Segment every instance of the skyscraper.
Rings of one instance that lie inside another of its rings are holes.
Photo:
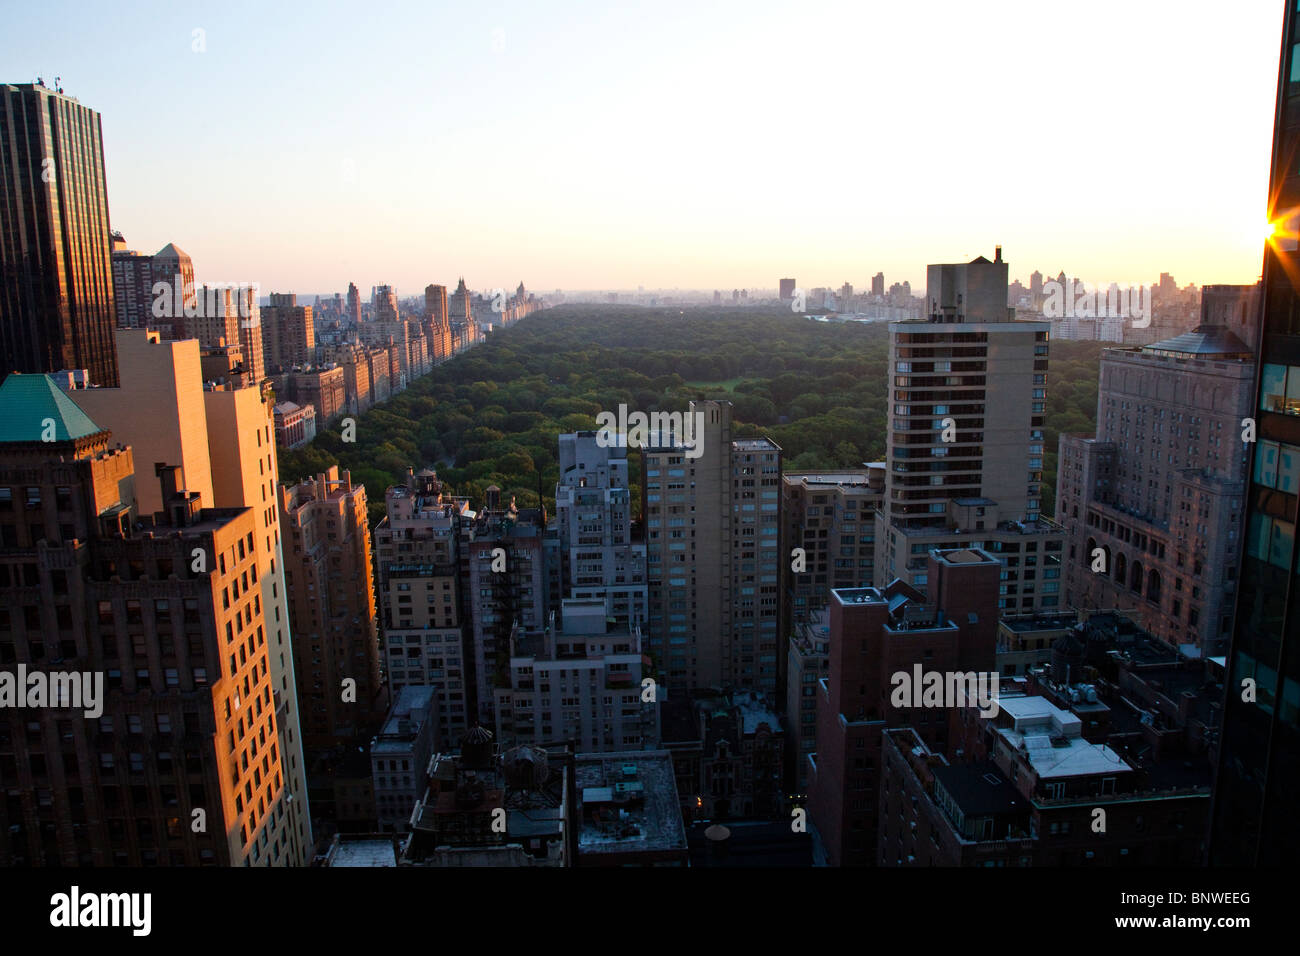
[[[331,465],[327,472],[293,486],[279,484],[277,498],[286,544],[285,582],[290,598],[290,618],[297,668],[302,731],[306,747],[313,752],[355,744],[378,729],[387,709],[387,696],[380,679],[371,544],[364,487],[352,483],[350,473]]]
[[[876,857],[879,811],[882,733],[888,728],[910,723],[926,743],[946,750],[953,711],[949,708],[926,710],[898,702],[896,676],[922,667],[932,673],[988,673],[995,668],[997,616],[994,606],[1000,569],[993,556],[980,550],[931,551],[926,557],[929,584],[924,593],[896,580],[886,588],[837,589],[830,593],[829,677],[815,685],[817,720],[816,751],[809,760],[809,817],[817,830],[830,865],[871,865]]]
[[[624,628],[644,625],[647,605],[646,554],[644,542],[633,542],[626,448],[600,447],[595,431],[560,435],[559,442],[560,479],[556,489],[556,511],[561,553],[562,597],[600,599],[606,607],[606,615]]]
[[[425,296],[424,330],[429,342],[431,363],[437,364],[451,357],[453,353],[453,340],[449,317],[448,293],[446,287],[441,285],[432,284],[426,287]]]
[[[110,447],[113,436],[83,413],[43,375],[9,375],[0,390],[0,534],[10,557],[1,584],[0,662],[67,678],[80,693],[34,710],[6,707],[0,721],[0,768],[10,795],[0,806],[0,865],[290,865],[307,860],[289,795],[288,753],[279,741],[276,680],[266,630],[270,607],[260,599],[257,513],[249,507],[207,508],[179,483],[179,468],[157,464],[152,475],[136,474],[131,447]],[[160,484],[163,507],[156,516],[141,514],[133,490],[145,482]],[[54,423],[53,441],[45,441],[41,421]],[[15,489],[24,496],[23,512],[11,506]]]
[[[424,468],[418,475],[408,469],[406,484],[386,489],[386,516],[376,525],[373,535],[385,670],[393,700],[407,686],[430,686],[437,689],[437,702],[431,706],[440,739],[458,739],[469,727],[472,673],[468,669],[464,638],[466,609],[462,601],[460,554],[473,517],[467,498],[445,495],[434,471]]]
[[[275,808],[276,815],[288,821],[287,844],[291,863],[304,866],[311,858],[312,843],[293,659],[275,488],[278,467],[269,395],[260,388],[205,388],[201,378],[198,341],[161,342],[156,331],[118,330],[116,343],[124,381],[120,388],[77,389],[69,394],[83,412],[110,428],[116,438],[135,447],[140,459],[180,466],[175,485],[184,488],[204,507],[251,510],[256,571],[247,584],[259,592],[273,693],[279,753],[283,754],[285,786]],[[165,491],[155,480],[136,483],[140,513],[149,514],[166,509]]]
[[[1207,656],[1222,655],[1228,639],[1238,572],[1240,522],[1247,452],[1239,437],[1241,418],[1252,414],[1254,366],[1251,348],[1225,326],[1205,323],[1193,331],[1142,348],[1106,349],[1101,358],[1096,435],[1060,435],[1056,517],[1069,531],[1065,573],[1065,604],[1079,608],[1136,609],[1147,630],[1174,645],[1186,645]],[[1237,287],[1242,298],[1258,301],[1255,286]]]
[[[780,591],[780,447],[768,439],[732,439],[730,402],[692,401],[687,414],[703,424],[693,427],[693,447],[686,448],[681,434],[642,449],[642,513],[646,521],[649,598],[649,645],[670,688],[678,690],[730,687],[777,693],[784,649],[778,634]]]
[[[115,318],[110,231],[100,114],[59,91],[40,84],[0,85],[0,216],[0,380],[11,371],[38,372],[86,369],[93,384],[116,386],[118,374],[113,338]]]
[[[1212,865],[1281,865],[1300,854],[1300,827],[1295,826],[1294,803],[1300,784],[1300,606],[1296,573],[1300,565],[1295,532],[1300,486],[1300,334],[1300,171],[1295,160],[1300,145],[1300,65],[1295,4],[1285,5],[1271,165],[1267,220],[1277,228],[1264,250],[1262,313],[1253,416],[1254,433],[1224,438],[1255,438],[1250,450],[1241,569],[1232,641],[1228,652],[1224,717],[1209,852]]]
[[[1007,268],[999,247],[992,263],[982,256],[969,263],[928,266],[928,318],[890,323],[891,413],[887,420],[887,465],[884,501],[876,516],[874,582],[881,588],[897,577],[916,587],[925,588],[926,553],[933,548],[985,547],[1007,566],[999,602],[1004,614],[1029,614],[1058,606],[1064,529],[1040,515],[1049,331],[1048,323],[1014,321],[1007,306]]]
[[[191,257],[170,243],[151,257],[126,248],[120,234],[115,234],[113,242],[112,263],[116,319],[118,328],[151,328],[160,331],[164,339],[186,338],[185,316],[187,308],[192,311],[195,304],[194,273]],[[160,294],[158,283],[164,284],[168,291]]]
[[[265,367],[268,372],[291,369],[295,365],[309,365],[315,361],[315,336],[312,306],[298,306],[296,295],[271,293],[270,305],[259,310],[265,357]]]
[[[347,307],[346,316],[355,325],[361,323],[361,303],[359,290],[355,284],[350,282],[348,287],[347,298]]]

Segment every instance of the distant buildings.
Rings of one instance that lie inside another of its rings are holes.
[[[316,342],[312,306],[297,305],[297,295],[272,293],[270,297],[270,305],[261,308],[261,323],[266,369],[272,372],[285,370],[314,363]],[[318,413],[324,411],[318,407]]]
[[[449,297],[448,306],[449,323],[453,341],[454,351],[461,351],[475,344],[479,339],[479,330],[472,311],[472,296],[462,276],[454,293]]]
[[[285,449],[295,449],[305,445],[314,439],[316,432],[315,409],[312,405],[300,406],[295,403],[286,401],[274,405],[274,416],[276,443]]]
[[[783,302],[787,302],[793,299],[796,287],[796,280],[792,278],[784,278],[779,280],[778,298]]]
[[[359,325],[362,320],[362,314],[360,296],[359,290],[354,283],[349,282],[346,303],[346,316],[354,326]]]
[[[327,427],[348,411],[348,397],[346,389],[346,373],[344,367],[335,365],[330,367],[314,366],[289,370],[274,377],[275,388],[279,395],[300,405],[314,406],[317,429]]]
[[[0,206],[6,210],[4,227],[0,232],[0,378],[12,371],[34,373],[86,369],[93,384],[116,387],[119,380],[113,341],[115,315],[109,220],[100,114],[57,90],[38,84],[0,84],[0,155],[5,156],[5,174],[0,179]]]

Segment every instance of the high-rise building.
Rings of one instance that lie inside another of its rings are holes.
[[[204,507],[252,509],[257,573],[249,583],[257,585],[264,616],[275,712],[286,785],[277,811],[289,821],[290,857],[298,865],[309,863],[313,849],[297,700],[275,485],[278,466],[269,393],[260,388],[206,388],[202,382],[198,340],[163,342],[155,331],[118,329],[116,340],[123,385],[118,388],[78,389],[68,395],[86,414],[105,423],[119,439],[132,445],[141,459],[179,467],[176,483]],[[144,514],[164,510],[165,501],[154,481],[137,485],[138,510]]]
[[[556,487],[556,506],[561,564],[561,588],[563,597],[598,599],[605,603],[607,616],[626,628],[643,626],[647,615],[646,551],[644,542],[632,540],[632,517],[625,447],[600,447],[596,432],[580,432],[559,436],[559,481]]]
[[[472,296],[462,276],[455,291],[449,298],[449,319],[454,351],[462,351],[478,341],[478,331],[472,310]]]
[[[45,376],[11,375],[0,388],[0,501],[24,500],[24,511],[0,506],[0,529],[8,554],[4,569],[0,656],[6,664],[42,673],[71,693],[50,707],[3,709],[0,759],[10,796],[0,807],[0,863],[7,865],[294,865],[307,859],[289,804],[288,752],[280,744],[275,682],[259,575],[257,514],[251,507],[203,508],[198,495],[182,488],[177,467],[160,464],[154,468],[164,506],[156,516],[141,515],[133,493],[137,477],[130,447],[116,443]],[[54,441],[44,441],[43,420],[54,423]]]
[[[1280,865],[1300,853],[1300,828],[1295,825],[1293,804],[1300,787],[1300,603],[1296,594],[1297,551],[1295,530],[1300,482],[1300,434],[1295,427],[1300,410],[1300,264],[1300,174],[1293,161],[1300,145],[1298,55],[1300,20],[1293,4],[1285,6],[1270,177],[1268,220],[1278,230],[1265,246],[1260,334],[1253,413],[1240,434],[1224,436],[1224,442],[1251,437],[1242,557],[1233,635],[1228,654],[1224,720],[1209,853],[1211,864]]]
[[[550,610],[550,573],[544,541],[546,534],[546,510],[537,508],[518,509],[513,499],[503,507],[499,488],[491,485],[486,492],[486,506],[473,522],[471,538],[461,552],[462,570],[468,579],[467,600],[472,626],[472,667],[477,719],[487,726],[495,722],[493,688],[509,680],[512,637],[516,624],[524,634],[538,634],[548,625]]]
[[[783,278],[779,280],[779,298],[783,301],[788,301],[793,299],[797,281],[793,278]]]
[[[809,472],[784,472],[781,483],[784,542],[780,551],[789,558],[781,564],[784,586],[782,634],[791,634],[794,626],[807,621],[816,610],[827,606],[831,589],[865,586],[873,582],[875,514],[882,504],[885,481],[885,462],[869,463],[866,468]]]
[[[553,615],[546,629],[529,633],[516,624],[510,638],[510,658],[505,682],[494,689],[497,740],[504,746],[527,744],[545,746],[564,741],[575,741],[577,752],[590,753],[656,749],[659,744],[659,701],[642,700],[642,635],[639,627],[618,626],[607,617],[603,600],[565,600],[561,627]]]
[[[779,632],[781,556],[779,552],[781,448],[768,439],[732,439],[730,402],[692,402],[687,413],[693,425],[680,433],[653,438],[642,450],[642,513],[645,518],[649,591],[648,637],[651,651],[673,692],[714,687],[749,688],[777,695],[785,648]]]
[[[1224,325],[1203,324],[1193,331],[1143,348],[1106,349],[1101,357],[1096,436],[1060,435],[1057,486],[1057,520],[1066,527],[1065,604],[1086,609],[1136,609],[1145,629],[1169,642],[1211,656],[1222,655],[1230,635],[1233,600],[1238,583],[1241,511],[1245,489],[1247,447],[1240,441],[1241,420],[1253,413],[1254,355],[1250,348]],[[1253,286],[1238,287],[1243,298],[1258,300]]]
[[[171,242],[152,257],[127,249],[119,233],[113,238],[112,265],[117,328],[149,328],[158,330],[165,339],[187,338],[185,316],[193,311],[196,301],[194,273],[191,258]]]
[[[373,321],[379,322],[394,323],[399,320],[399,310],[397,298],[390,285],[381,285],[375,288],[372,298]]]
[[[315,409],[318,430],[327,427],[348,410],[348,398],[346,390],[346,375],[344,367],[335,365],[330,367],[318,366],[286,372],[274,378],[278,393],[300,405],[312,405]]]
[[[347,297],[347,304],[346,317],[355,325],[359,325],[361,321],[362,316],[360,295],[359,290],[354,283],[349,282]]]
[[[428,285],[425,291],[425,329],[430,345],[432,362],[436,364],[450,358],[453,353],[452,333],[450,324],[448,295],[446,287],[441,285]]]
[[[885,278],[883,272],[878,272],[872,279],[871,292],[873,296],[885,296]]]
[[[392,347],[397,359],[396,374],[405,385],[417,377],[411,361],[412,353],[411,345],[413,337],[410,323],[393,319],[385,312],[361,326],[359,333],[361,342],[367,346]]]
[[[897,674],[911,675],[916,667],[940,675],[993,673],[995,668],[999,563],[985,551],[966,549],[932,552],[927,556],[929,588],[925,595],[898,579],[885,589],[868,588],[833,590],[830,608],[829,677],[814,685],[817,717],[816,752],[809,758],[809,815],[830,865],[871,865],[876,859],[882,731],[909,723],[927,744],[945,750],[950,732],[951,707],[914,707],[912,701],[895,696]]]
[[[897,578],[924,589],[927,552],[935,548],[985,547],[1007,565],[999,604],[1005,615],[1037,613],[1060,605],[1060,557],[1065,530],[1041,514],[1049,324],[1012,320],[1007,304],[1007,268],[999,247],[992,263],[982,256],[969,263],[928,266],[928,318],[890,323],[891,414],[887,420],[887,465],[884,503],[876,515],[874,575],[877,588]]]
[[[785,777],[787,792],[799,799],[806,799],[809,764],[809,758],[816,750],[816,684],[829,675],[829,607],[824,607],[811,613],[806,621],[795,624],[790,634],[786,676],[785,721],[787,736]]]
[[[433,686],[439,694],[433,708],[440,740],[455,740],[470,727],[471,672],[466,662],[473,655],[465,653],[466,619],[462,596],[460,557],[473,515],[467,499],[444,495],[436,473],[427,468],[416,474],[408,470],[406,483],[386,489],[386,513],[373,532],[383,651],[383,665],[392,695],[409,686]]]
[[[38,84],[0,85],[0,155],[5,159],[0,183],[0,379],[12,371],[33,373],[85,369],[94,385],[117,386],[118,372],[113,339],[115,316],[110,229],[100,114],[57,90]]]
[[[373,573],[365,488],[352,483],[350,473],[331,466],[327,472],[295,485],[279,484],[277,499],[285,541],[285,584],[289,594],[290,622],[296,660],[302,731],[306,747],[313,752],[355,745],[378,729],[389,703],[380,675]]]
[[[380,832],[407,833],[413,809],[423,794],[424,773],[432,755],[443,748],[437,733],[437,688],[430,686],[406,686],[394,696],[394,702],[379,731],[369,744],[375,808]]]
[[[265,366],[268,372],[291,369],[295,366],[309,365],[315,361],[315,337],[312,306],[298,306],[296,295],[271,293],[270,305],[259,310],[265,355]]]

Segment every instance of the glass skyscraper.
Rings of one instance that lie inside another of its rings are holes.
[[[57,90],[38,84],[0,85],[0,381],[12,371],[33,372],[86,369],[91,383],[106,386],[119,385],[114,339],[115,325],[108,212],[100,115]]]
[[[1300,850],[1300,827],[1294,818],[1294,802],[1300,791],[1300,593],[1295,529],[1300,482],[1300,39],[1296,36],[1298,0],[1288,0],[1285,12],[1272,154],[1268,213],[1275,230],[1266,245],[1263,267],[1263,295],[1254,420],[1257,425],[1244,510],[1243,553],[1232,644],[1228,655],[1224,723],[1210,843],[1210,863],[1217,865],[1267,865],[1293,861]]]

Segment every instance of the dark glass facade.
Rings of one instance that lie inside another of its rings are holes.
[[[1300,0],[1288,0],[1284,20],[1269,195],[1269,220],[1277,230],[1266,245],[1263,268],[1262,331],[1257,375],[1256,440],[1252,446],[1243,538],[1242,569],[1233,638],[1227,661],[1227,682],[1220,760],[1210,841],[1210,863],[1217,865],[1271,865],[1294,861],[1300,852],[1300,822],[1294,810],[1300,784],[1300,594],[1297,584],[1297,499],[1300,492],[1300,38],[1296,34]],[[1254,700],[1244,700],[1246,680],[1254,680]]]
[[[87,369],[91,382],[109,387],[118,385],[108,203],[106,191],[100,115],[71,98],[41,85],[0,85],[0,381],[11,371],[30,372]]]

